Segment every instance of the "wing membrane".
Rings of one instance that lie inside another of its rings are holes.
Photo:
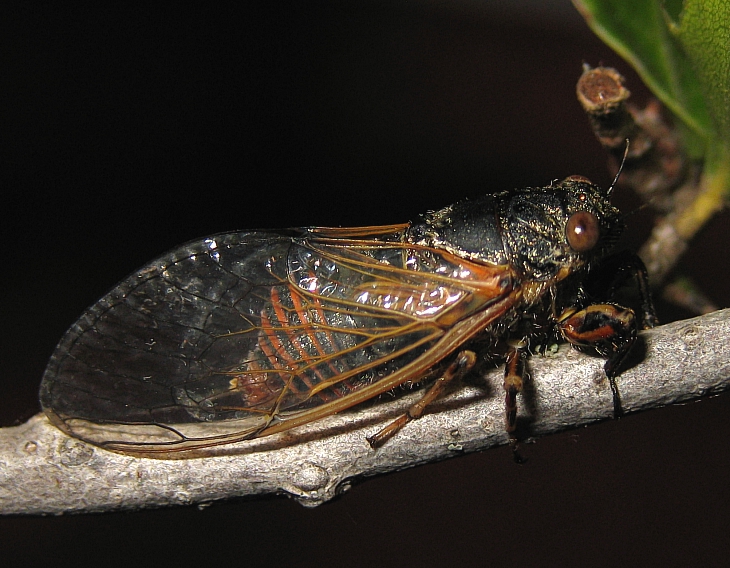
[[[459,345],[453,338],[468,327],[472,336],[512,305],[512,276],[507,267],[478,265],[448,253],[402,242],[405,226],[355,229],[316,229],[299,233],[227,233],[182,246],[133,274],[90,308],[62,339],[48,365],[41,388],[41,402],[52,420],[66,431],[90,442],[135,453],[204,446],[280,431],[352,405],[410,379],[417,380]],[[480,328],[464,324],[478,319]]]

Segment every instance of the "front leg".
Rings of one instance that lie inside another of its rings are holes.
[[[634,312],[630,309],[612,304],[596,304],[579,311],[566,310],[558,320],[559,329],[566,341],[576,346],[592,348],[601,355],[607,358],[604,369],[612,390],[615,417],[620,416],[622,412],[620,398],[615,379],[636,340],[638,331],[638,323]]]
[[[650,329],[659,324],[650,290],[646,268],[639,256],[628,251],[624,251],[609,256],[601,260],[600,264],[591,271],[589,278],[595,284],[604,283],[599,293],[593,296],[599,298],[614,298],[618,289],[632,281],[638,294],[639,305],[635,306],[641,310],[640,325],[642,329]]]

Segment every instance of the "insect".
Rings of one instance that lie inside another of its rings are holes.
[[[63,337],[48,363],[40,390],[40,401],[51,422],[68,434],[112,451],[155,457],[175,457],[214,446],[281,432],[348,408],[408,382],[439,378],[407,412],[368,440],[376,448],[422,412],[450,380],[468,373],[483,356],[505,360],[505,419],[508,432],[516,428],[517,395],[522,389],[527,353],[556,336],[606,357],[605,371],[613,390],[616,409],[621,409],[615,379],[642,326],[651,327],[655,320],[644,269],[638,257],[608,255],[624,225],[619,211],[609,203],[614,184],[605,191],[579,175],[542,187],[503,191],[427,213],[414,223],[360,228],[311,228],[223,233],[183,245],[133,273],[88,309]],[[587,284],[591,277],[610,263],[613,277],[609,291],[629,277],[637,282],[643,313],[639,319],[631,309],[593,297]]]

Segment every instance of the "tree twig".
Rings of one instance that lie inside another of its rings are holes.
[[[613,172],[617,171],[624,157],[626,139],[630,140],[629,152],[624,165],[621,180],[622,185],[630,187],[656,210],[666,213],[678,207],[675,191],[690,178],[690,169],[677,131],[665,122],[661,106],[657,100],[651,100],[643,110],[629,103],[630,92],[624,86],[624,78],[616,69],[603,67],[591,68],[587,64],[576,86],[577,98],[588,116],[595,135],[611,157]]]
[[[208,502],[227,498],[287,492],[305,506],[317,506],[346,489],[354,478],[376,475],[507,443],[503,419],[502,371],[497,369],[486,375],[484,383],[461,387],[439,403],[439,408],[412,423],[380,449],[374,452],[364,440],[405,408],[412,396],[331,417],[290,432],[223,448],[217,457],[181,460],[155,460],[114,454],[65,436],[40,415],[19,427],[0,429],[0,514],[56,514],[64,512],[94,512]],[[618,377],[624,412],[633,412],[694,398],[730,387],[730,309],[671,324],[642,333],[642,345],[636,351],[634,365]],[[555,357],[532,357],[530,364],[531,384],[520,404],[520,435],[538,436],[613,417],[612,393],[602,371],[603,361],[563,346]]]

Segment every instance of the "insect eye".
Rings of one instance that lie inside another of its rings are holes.
[[[566,237],[571,248],[575,251],[580,253],[590,251],[597,243],[600,236],[600,229],[598,220],[594,214],[586,211],[581,211],[571,215],[566,226]]]

